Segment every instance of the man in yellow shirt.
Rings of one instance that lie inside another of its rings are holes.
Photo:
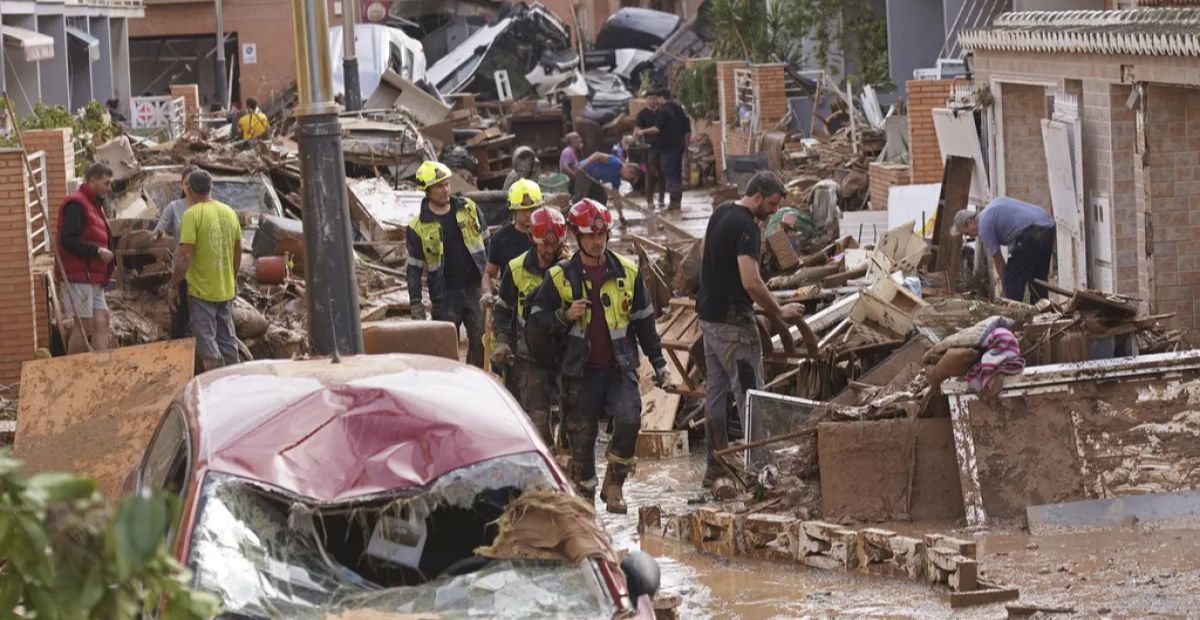
[[[236,279],[242,257],[240,221],[235,211],[227,205],[211,199],[212,176],[204,170],[198,170],[188,175],[184,188],[189,207],[184,211],[180,227],[179,248],[172,277],[167,289],[168,303],[174,309],[180,301],[178,297],[179,283],[186,277],[189,307],[190,323],[203,369],[208,370],[239,362],[238,344],[234,330],[233,315],[234,300],[237,294]]]
[[[266,136],[269,130],[269,122],[268,118],[258,107],[258,101],[254,98],[248,98],[246,102],[246,112],[238,119],[238,126],[244,140],[257,139]]]

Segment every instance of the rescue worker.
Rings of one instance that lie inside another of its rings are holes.
[[[494,307],[492,328],[496,342],[491,359],[494,368],[506,368],[505,380],[548,446],[554,446],[550,409],[553,401],[557,378],[554,366],[547,359],[535,360],[526,342],[525,336],[527,299],[544,280],[546,271],[560,260],[567,230],[565,218],[557,209],[541,207],[531,213],[529,228],[533,248],[510,260],[501,278],[499,295]]]
[[[480,306],[480,288],[485,262],[485,245],[488,233],[481,211],[473,201],[460,195],[451,196],[448,182],[452,174],[447,165],[434,161],[426,161],[417,169],[416,181],[426,195],[421,204],[420,211],[410,222],[406,236],[407,253],[407,281],[413,319],[422,320],[428,318],[423,299],[421,275],[426,272],[432,319],[452,322],[457,328],[465,328],[468,339],[467,362],[482,368],[484,360],[483,345],[483,323]]]
[[[662,386],[670,377],[654,322],[654,313],[636,263],[607,249],[613,219],[607,208],[586,198],[571,206],[566,219],[579,245],[578,253],[550,268],[530,302],[528,330],[559,334],[564,341],[560,366],[563,378],[565,423],[571,454],[570,477],[580,495],[593,499],[596,486],[595,447],[601,414],[612,418],[614,431],[606,458],[609,462],[600,495],[610,513],[627,513],[622,486],[635,465],[635,447],[640,425],[641,406],[637,372],[639,345],[654,367],[654,383]]]
[[[484,297],[483,302],[487,305],[495,301],[492,295],[493,283],[510,261],[533,248],[529,235],[530,217],[534,210],[544,206],[543,195],[539,185],[534,181],[527,179],[520,179],[511,186],[508,194],[509,210],[512,215],[512,221],[500,229],[489,241],[483,285]]]
[[[270,128],[268,117],[258,107],[258,101],[252,97],[246,100],[246,110],[238,120],[238,126],[243,140],[257,139],[266,136]]]

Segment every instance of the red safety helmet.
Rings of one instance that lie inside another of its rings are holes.
[[[612,215],[606,207],[591,199],[586,198],[571,206],[567,218],[569,225],[578,234],[589,234],[605,232],[612,229]]]
[[[530,226],[530,231],[533,242],[539,245],[546,243],[556,244],[565,239],[567,230],[566,221],[561,212],[556,209],[547,207],[541,207],[531,213]]]

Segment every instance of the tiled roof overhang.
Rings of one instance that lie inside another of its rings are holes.
[[[1119,11],[1039,11],[1007,13],[998,17],[991,27],[961,32],[959,41],[964,49],[972,51],[981,50],[1054,53],[1115,54],[1158,56],[1200,56],[1200,8],[1156,8]]]

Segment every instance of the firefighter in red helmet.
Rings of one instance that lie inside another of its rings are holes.
[[[656,384],[665,384],[669,375],[654,321],[654,311],[635,262],[607,248],[613,218],[607,208],[587,198],[570,207],[566,220],[580,247],[572,257],[551,267],[529,303],[529,329],[553,331],[561,335],[563,343],[558,362],[563,381],[565,425],[571,452],[570,476],[577,489],[585,498],[592,498],[596,487],[595,448],[600,417],[605,413],[613,419],[613,436],[606,456],[608,464],[600,495],[610,513],[627,513],[622,486],[636,464],[635,447],[640,425],[641,403],[637,374],[639,345],[654,368]]]
[[[493,309],[492,326],[495,342],[491,360],[494,368],[504,369],[507,383],[548,446],[554,446],[550,412],[557,382],[557,370],[548,359],[535,359],[526,343],[526,310],[529,297],[543,281],[546,271],[561,259],[567,231],[566,220],[560,211],[542,206],[531,213],[528,232],[533,243],[533,248],[510,260],[502,272],[498,296]]]

